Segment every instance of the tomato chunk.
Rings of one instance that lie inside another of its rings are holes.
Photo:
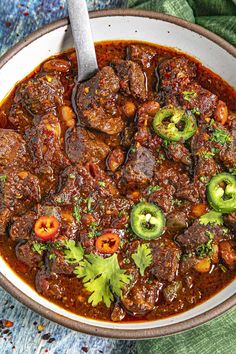
[[[105,254],[110,254],[115,253],[118,249],[120,241],[120,237],[117,234],[113,233],[105,233],[97,238],[95,246],[96,246],[96,250],[100,253]]]
[[[60,227],[60,223],[56,217],[52,216],[41,216],[36,222],[34,227],[34,231],[37,237],[44,241],[47,241],[52,239],[56,236],[58,235]]]

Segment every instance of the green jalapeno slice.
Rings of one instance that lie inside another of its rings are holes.
[[[160,208],[156,205],[152,203],[144,202],[140,202],[133,207],[131,213],[131,226],[134,233],[141,238],[145,240],[150,240],[155,239],[163,233],[165,224],[165,218]]]
[[[191,112],[187,112],[179,108],[173,107],[164,107],[158,111],[153,121],[153,127],[156,134],[165,139],[172,141],[186,140],[193,136],[196,131],[197,127],[196,121],[194,116]]]
[[[221,173],[211,178],[211,179],[207,186],[207,195],[208,201],[212,208],[217,211],[223,213],[230,213],[236,211],[236,180],[234,176],[228,173]]]

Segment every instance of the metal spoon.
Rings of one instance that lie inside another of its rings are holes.
[[[98,67],[95,50],[89,19],[89,15],[87,7],[86,0],[67,0],[68,5],[68,9],[70,21],[74,42],[77,55],[78,65],[78,79],[77,79],[79,83],[87,80],[96,74]]]

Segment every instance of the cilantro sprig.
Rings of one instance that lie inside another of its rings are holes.
[[[213,210],[201,216],[199,220],[200,224],[204,225],[211,224],[223,225],[223,221],[222,214]]]
[[[216,128],[212,134],[210,140],[214,142],[218,143],[222,145],[224,145],[232,141],[232,139],[228,133],[224,130],[222,129]]]
[[[133,256],[131,256],[134,261],[136,265],[139,269],[141,276],[144,276],[145,269],[152,264],[152,256],[151,249],[145,244],[141,244],[143,245],[139,245],[136,252],[131,255]]]
[[[75,268],[74,272],[78,278],[82,278],[85,287],[91,294],[89,297],[88,302],[92,304],[92,306],[97,306],[100,302],[104,302],[107,307],[110,307],[112,301],[114,301],[114,294],[120,297],[122,294],[122,290],[126,284],[128,284],[130,280],[130,275],[126,274],[125,270],[120,269],[118,261],[117,254],[113,254],[113,255],[107,258],[102,258],[101,256],[94,254],[85,255],[84,260]]]
[[[76,244],[77,243],[73,240],[66,240],[68,241],[64,241],[63,245],[64,245],[66,249],[64,251],[64,257],[67,262],[71,264],[78,263],[83,259],[84,254],[84,250],[81,244],[80,243]]]
[[[192,100],[193,99],[197,97],[197,93],[194,91],[183,91],[183,97],[185,101],[191,102]]]

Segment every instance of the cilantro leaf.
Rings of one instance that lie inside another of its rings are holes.
[[[213,210],[201,216],[199,220],[200,224],[206,225],[208,224],[212,224],[223,225],[223,221],[222,214]]]
[[[226,131],[222,129],[216,128],[212,134],[211,138],[210,140],[214,142],[219,143],[222,145],[224,145],[230,142],[231,142],[232,139]]]
[[[48,250],[50,246],[49,244],[37,242],[34,242],[32,245],[32,250],[35,252],[39,253],[41,255],[44,250]]]
[[[78,278],[83,278],[83,282],[85,287],[91,294],[88,300],[93,306],[97,306],[99,302],[104,302],[108,308],[110,306],[112,301],[114,301],[114,294],[120,297],[122,294],[122,290],[125,285],[129,283],[130,279],[129,275],[125,273],[125,270],[120,269],[118,261],[117,254],[113,254],[113,255],[107,258],[102,258],[101,256],[94,254],[85,255],[85,260],[81,262],[79,266],[75,267],[74,273],[76,274]]]
[[[151,249],[145,244],[141,244],[143,245],[139,245],[136,252],[131,256],[134,261],[136,265],[139,269],[141,276],[144,276],[145,269],[152,264],[152,258]]]
[[[89,226],[88,238],[92,238],[97,236],[101,234],[100,233],[98,230],[98,223],[95,221],[93,221]]]
[[[184,100],[189,101],[187,102],[191,102],[192,99],[197,97],[197,93],[194,91],[183,91],[183,96]]]
[[[156,186],[149,186],[147,190],[148,195],[152,194],[153,193],[162,189],[159,185],[154,185]]]
[[[83,258],[84,254],[84,250],[81,244],[79,242],[76,246],[76,244],[74,240],[68,240],[63,243],[66,248],[64,251],[64,257],[67,262],[72,264],[75,263],[79,263]]]
[[[5,182],[7,178],[7,175],[0,175],[0,181],[1,181]]]
[[[77,205],[75,207],[74,205],[74,210],[73,215],[78,223],[80,223],[81,220],[80,207],[81,206]]]

